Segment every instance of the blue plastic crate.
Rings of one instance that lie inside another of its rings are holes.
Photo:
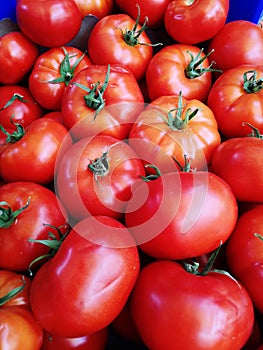
[[[258,24],[262,14],[263,8],[263,0],[230,0],[230,6],[227,21],[228,22],[236,20],[247,20],[256,24]]]
[[[16,0],[0,0],[0,19],[7,18],[11,18],[14,22],[16,19],[15,9],[16,5]]]

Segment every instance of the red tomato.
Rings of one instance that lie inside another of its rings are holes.
[[[43,338],[43,331],[33,316],[29,307],[29,299],[28,292],[30,285],[30,279],[25,276],[10,271],[0,270],[0,322],[1,326],[0,331],[0,349],[20,349],[22,344],[23,350],[39,350],[41,346]]]
[[[34,121],[24,129],[19,126],[17,132],[7,136],[7,143],[0,148],[0,174],[4,181],[8,182],[17,181],[30,181],[42,184],[48,184],[52,182],[54,178],[54,173],[56,160],[63,141],[65,146],[71,142],[67,129],[59,122],[55,120],[46,118],[39,118]]]
[[[28,38],[24,34],[17,30],[5,32],[0,37],[0,84],[19,84],[30,71],[39,53],[37,46]],[[0,21],[0,27],[2,27],[6,21],[10,21],[7,19]]]
[[[227,244],[226,255],[230,270],[237,279],[245,286],[251,297],[257,309],[263,314],[263,299],[262,301],[263,274],[262,268],[263,260],[263,205],[260,205],[252,209],[251,209],[239,216],[236,227],[231,236]],[[261,235],[261,239],[257,236],[257,235]]]
[[[211,171],[218,175],[228,183],[238,201],[257,203],[263,203],[263,178],[262,173],[263,151],[263,140],[259,137],[250,137],[231,138],[221,143],[214,151],[211,162]]]
[[[49,239],[49,231],[59,239],[59,233],[57,229],[61,228],[61,232],[65,231],[67,218],[62,206],[53,192],[44,186],[35,183],[27,182],[12,182],[14,183],[4,184],[0,188],[0,268],[16,271],[26,271],[33,260],[49,252],[49,248],[41,244],[30,242],[29,239],[42,240]]]
[[[149,182],[143,183],[135,188],[132,199],[127,206],[125,216],[125,223],[134,236],[141,250],[152,257],[160,259],[174,259],[179,260],[202,255],[212,251],[222,242],[226,241],[232,232],[237,220],[237,205],[236,200],[229,186],[219,177],[206,171],[195,172],[175,172],[167,173]]]
[[[159,28],[163,24],[164,16],[166,8],[170,0],[138,0],[135,2],[132,0],[116,0],[116,3],[122,11],[127,14],[135,20],[137,19],[138,13],[138,5],[140,9],[140,17],[139,22],[142,26],[147,16],[148,19],[147,26],[152,29]]]
[[[40,118],[44,114],[44,110],[42,108],[37,102],[32,95],[30,91],[26,86],[16,85],[4,85],[0,87],[0,124],[3,128],[11,130],[16,130],[15,123],[19,123],[25,127],[29,125],[33,120]]]
[[[89,136],[94,136],[99,134],[108,135],[121,139],[125,139],[128,135],[132,124],[135,120],[140,111],[144,108],[144,101],[142,93],[136,80],[132,74],[125,67],[116,65],[108,66],[91,65],[78,73],[73,79],[65,91],[62,104],[62,109],[64,125],[69,129],[73,137],[78,139]]]
[[[151,41],[147,34],[137,22],[129,16],[121,13],[122,14],[113,14],[102,18],[95,24],[90,34],[88,41],[88,51],[91,61],[95,64],[103,65],[110,64],[121,64],[128,68],[134,75],[137,81],[141,80],[144,77],[146,69],[153,55],[153,50],[151,45]]]
[[[183,44],[173,44],[166,46],[153,56],[146,71],[146,82],[149,96],[151,100],[153,100],[161,96],[168,95],[177,95],[181,92],[186,99],[197,99],[203,102],[206,99],[212,84],[210,67],[210,63],[204,52],[196,46]]]
[[[113,12],[114,4],[114,0],[94,0],[90,1],[82,0],[74,0],[77,5],[78,6],[82,16],[83,17],[90,15],[96,16],[98,19],[102,18],[112,13]]]
[[[16,18],[20,29],[26,36],[39,45],[46,47],[57,47],[65,45],[77,35],[81,26],[82,17],[79,9],[74,0],[27,0],[18,0],[16,6]]]
[[[144,162],[153,164],[158,167],[162,173],[170,171],[174,171],[177,167],[174,158],[180,163],[184,165],[184,155],[190,159],[192,169],[207,169],[207,165],[209,164],[214,150],[221,142],[215,118],[212,111],[203,103],[198,100],[187,100],[177,95],[171,95],[169,96],[162,96],[151,102],[140,114],[131,129],[129,136],[129,144]]]
[[[239,20],[226,23],[223,27],[210,41],[208,46],[208,50],[214,49],[210,57],[211,61],[215,61],[215,67],[223,71],[223,72],[234,67],[245,64],[256,65],[263,65],[263,31],[258,25],[249,21]]]
[[[70,216],[77,220],[82,219],[90,215],[107,215],[118,219],[123,216],[125,206],[132,196],[132,187],[135,181],[145,174],[144,166],[130,146],[125,142],[109,136],[97,136],[93,138],[85,138],[75,143],[61,159],[57,166],[56,185],[57,194],[63,203]]]
[[[68,47],[58,47],[49,49],[40,55],[36,61],[29,77],[29,87],[32,94],[41,106],[47,109],[54,110],[60,110],[63,96],[66,86],[68,86],[74,75],[91,64],[91,63],[87,55],[77,48],[66,46]]]
[[[180,1],[182,0],[174,0],[170,1],[165,12],[164,21],[166,30],[171,37],[177,42],[187,44],[197,44],[208,40],[214,37],[224,25],[227,18],[229,7],[229,0],[214,0],[207,2],[200,0]]]
[[[240,350],[249,337],[253,326],[254,316],[253,306],[250,298],[244,287],[229,276],[214,272],[210,272],[206,275],[197,275],[187,272],[178,262],[166,260],[159,260],[148,265],[142,270],[132,294],[131,305],[131,313],[136,326],[147,348],[154,350],[172,350],[176,349],[185,350],[199,350],[203,349],[216,350]]]
[[[127,228],[114,219],[104,216],[89,217],[79,222],[68,234],[55,256],[41,267],[37,272],[32,282],[30,296],[33,313],[41,325],[49,332],[64,337],[82,337],[101,330],[111,323],[123,308],[135,284],[139,270],[139,261],[138,250],[135,242]]]
[[[263,344],[261,345],[256,349],[259,350],[263,350]]]
[[[228,70],[219,77],[212,86],[207,99],[207,104],[214,112],[220,132],[227,138],[247,136],[251,132],[251,128],[243,123],[245,122],[251,124],[262,132],[263,132],[263,92],[262,88],[263,72],[263,66],[247,65],[241,65]]]

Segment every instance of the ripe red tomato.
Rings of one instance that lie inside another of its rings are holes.
[[[257,309],[262,313],[263,309],[262,291],[263,285],[263,273],[262,269],[263,259],[263,205],[258,205],[239,216],[236,227],[231,236],[227,244],[226,253],[229,268],[231,272],[245,287],[249,293]],[[261,235],[261,239],[256,235]]]
[[[37,320],[49,333],[64,337],[80,337],[88,335],[103,329],[117,316],[124,306],[133,288],[139,273],[139,261],[138,250],[135,242],[127,228],[115,219],[103,216],[89,217],[77,223],[69,233],[53,258],[43,265],[36,273],[32,282],[30,296],[32,310]]]
[[[44,239],[49,239],[49,231],[59,239],[59,233],[57,229],[61,228],[61,232],[65,231],[67,217],[62,205],[52,191],[41,185],[29,182],[12,182],[14,183],[4,184],[0,188],[0,268],[19,272],[26,271],[33,260],[49,252],[49,248],[44,245],[31,242],[28,239],[33,239],[37,240]]]
[[[263,31],[258,25],[249,21],[238,20],[236,21],[228,22],[223,27],[210,41],[208,46],[208,50],[214,49],[210,56],[211,61],[215,61],[215,67],[223,71],[223,72],[234,67],[245,64],[256,65],[263,65]]]
[[[0,349],[17,349],[21,348],[21,343],[24,350],[39,350],[41,346],[43,338],[43,331],[35,319],[29,307],[29,290],[31,283],[30,279],[25,276],[6,270],[0,270],[0,322],[1,326],[0,331]]]
[[[185,154],[190,160],[192,169],[206,169],[211,159],[214,149],[219,145],[221,141],[217,126],[217,123],[212,111],[205,104],[198,100],[186,100],[180,95],[172,95],[168,96],[161,96],[150,103],[146,107],[140,114],[131,129],[129,136],[129,144],[144,162],[153,164],[158,167],[162,173],[170,171],[174,171],[177,167],[174,158],[183,166]]]
[[[129,69],[134,75],[137,81],[141,80],[144,77],[146,69],[153,55],[153,50],[151,45],[151,41],[145,31],[143,31],[141,25],[137,24],[136,21],[126,14],[120,13],[122,14],[113,14],[102,18],[95,24],[90,34],[88,41],[88,50],[89,56],[93,64],[103,65],[112,64],[118,64],[123,65]]]
[[[114,0],[94,0],[90,1],[82,0],[74,0],[77,5],[78,6],[82,16],[83,17],[90,15],[96,16],[98,19],[102,18],[112,13],[114,8]]]
[[[26,36],[22,33],[18,31],[12,31],[5,34],[0,37],[0,84],[19,84],[25,78],[26,74],[30,72],[37,57],[39,53],[37,46]]]
[[[42,184],[48,184],[52,182],[54,178],[55,165],[59,151],[63,142],[65,146],[72,142],[71,141],[67,129],[59,122],[55,120],[46,118],[38,118],[24,129],[20,126],[18,126],[18,130],[7,136],[6,144],[1,146],[0,151],[0,174],[3,180],[7,182],[20,181],[30,181]]]
[[[37,102],[32,95],[28,87],[20,85],[4,85],[0,87],[0,125],[5,129],[16,130],[15,124],[18,123],[25,127],[29,125],[32,121],[41,117],[44,113],[43,109]]]
[[[57,194],[71,217],[78,221],[90,215],[107,215],[118,219],[122,217],[124,212],[125,207],[132,195],[132,187],[135,181],[140,179],[140,177],[145,175],[144,167],[141,161],[133,150],[126,142],[104,135],[91,138],[85,138],[77,142],[68,150],[57,164],[56,185]]]
[[[146,81],[148,93],[151,100],[153,100],[161,96],[168,95],[177,95],[181,92],[186,99],[197,99],[203,102],[206,99],[212,84],[210,67],[210,63],[204,52],[197,46],[182,44],[172,44],[164,47],[152,57],[146,72]]]
[[[237,205],[236,200],[229,186],[219,177],[206,171],[192,172],[173,172],[164,174],[156,179],[136,187],[132,197],[127,206],[125,216],[125,223],[135,238],[141,250],[150,256],[160,259],[174,259],[179,260],[202,255],[212,251],[222,242],[226,241],[232,232],[237,220]]]
[[[18,0],[16,6],[16,17],[18,25],[22,32],[36,44],[46,47],[57,47],[65,45],[77,35],[81,26],[82,17],[79,9],[74,0],[44,0],[46,1],[38,0]]]
[[[72,80],[66,89],[63,99],[62,104],[63,122],[75,139],[78,139],[89,136],[94,136],[100,134],[112,136],[119,139],[124,139],[128,136],[130,129],[138,114],[144,107],[144,99],[140,88],[132,73],[123,66],[115,65],[107,66],[91,65],[78,73]]]
[[[148,265],[141,271],[131,297],[131,313],[136,326],[147,348],[154,350],[172,350],[176,349],[185,350],[200,349],[219,350],[240,350],[249,337],[253,326],[254,314],[252,302],[246,290],[240,283],[228,276],[217,272],[210,272],[206,275],[197,275],[187,272],[178,262],[166,260],[158,260]]]
[[[262,88],[263,66],[247,65],[241,65],[228,70],[221,75],[215,82],[211,88],[207,100],[207,104],[214,112],[220,132],[227,138],[247,136],[251,132],[251,128],[247,125],[244,125],[244,122],[252,124],[255,127],[261,132],[263,132],[263,92]]]
[[[177,0],[169,1],[164,17],[165,28],[169,35],[177,42],[187,44],[197,44],[208,40],[214,37],[224,25],[226,21],[229,8],[229,0],[214,0],[207,2],[200,0],[185,1]]]
[[[66,46],[68,47],[60,47],[52,48],[46,51],[39,56],[36,61],[29,77],[29,89],[34,97],[43,108],[51,110],[60,110],[63,96],[66,86],[68,86],[74,75],[91,64],[90,60],[87,55],[77,48]]]

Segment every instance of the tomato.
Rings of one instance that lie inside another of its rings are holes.
[[[263,344],[261,345],[256,349],[259,350],[263,350]]]
[[[153,100],[161,96],[168,95],[177,95],[181,92],[186,99],[197,99],[204,102],[206,99],[212,84],[212,80],[210,63],[203,50],[200,50],[197,46],[182,44],[171,44],[163,48],[153,56],[148,66],[146,73],[146,82],[149,96],[151,100]]]
[[[110,324],[123,308],[135,284],[139,270],[139,261],[138,250],[135,242],[127,228],[115,219],[104,216],[95,216],[86,218],[75,225],[64,240],[55,256],[41,267],[36,273],[32,282],[30,296],[32,311],[39,322],[49,333],[64,337],[82,337],[98,331]]]
[[[207,3],[201,0],[189,0],[185,1],[177,0],[169,1],[164,17],[165,28],[169,35],[177,42],[188,44],[197,44],[208,40],[212,38],[221,30],[225,23],[227,18],[229,7],[229,0],[214,0]]]
[[[9,25],[9,19],[4,19],[0,21],[1,34],[0,39],[0,84],[19,84],[31,70],[35,61],[38,56],[39,52],[37,45],[30,40],[29,38],[16,28],[10,30]],[[5,25],[7,25],[8,30],[6,31],[3,30]],[[12,27],[12,21],[11,24]]]
[[[29,88],[31,92],[40,105],[44,108],[52,110],[60,110],[62,102],[63,95],[66,87],[74,76],[76,74],[84,68],[91,64],[89,58],[80,50],[76,48],[67,46],[68,47],[58,47],[49,49],[40,55],[36,61],[29,77]]]
[[[208,46],[208,50],[215,49],[211,54],[210,59],[215,62],[215,67],[223,71],[223,72],[234,67],[245,64],[256,65],[263,65],[263,32],[258,25],[249,21],[241,20],[227,22],[223,27],[210,41]]]
[[[29,182],[12,182],[14,183],[4,184],[0,188],[0,268],[7,269],[20,272],[28,269],[31,262],[37,258],[49,252],[49,248],[41,244],[30,242],[29,239],[38,240],[45,240],[49,239],[49,231],[59,239],[59,228],[62,232],[66,231],[67,217],[62,205],[52,191],[41,185]]]
[[[214,112],[220,132],[227,138],[247,136],[250,132],[251,128],[243,123],[245,122],[251,124],[263,133],[263,92],[262,88],[263,66],[247,65],[241,65],[228,70],[219,77],[212,86],[207,99],[207,104]]]
[[[132,0],[116,0],[116,3],[122,11],[127,14],[135,20],[137,19],[138,11],[138,5],[140,8],[140,17],[139,22],[142,26],[147,16],[148,19],[147,24],[149,28],[154,29],[159,28],[163,23],[164,16],[166,8],[170,0],[137,0],[136,3]]]
[[[261,166],[263,159],[262,160],[263,140],[258,136],[249,136],[247,137],[237,137],[229,139],[221,143],[214,151],[211,162],[211,171],[219,176],[228,183],[238,201],[244,202],[261,203],[263,202],[263,178]]]
[[[18,0],[16,6],[16,17],[18,25],[22,32],[24,34],[36,44],[46,47],[57,47],[65,45],[77,35],[81,26],[82,17],[79,9],[74,0],[38,0],[37,2],[34,0]]]
[[[122,14],[113,14],[102,18],[95,24],[90,34],[87,45],[89,56],[93,64],[105,65],[108,64],[121,64],[128,68],[134,75],[137,81],[141,80],[144,77],[146,69],[152,57],[153,53],[152,44],[150,39],[142,26],[129,16],[121,13]]]
[[[176,165],[174,158],[183,165],[185,154],[189,158],[193,169],[206,169],[210,161],[214,150],[221,142],[215,118],[212,111],[203,103],[198,100],[186,100],[180,95],[171,95],[169,96],[161,96],[150,103],[146,107],[140,114],[131,129],[129,136],[129,144],[136,152],[144,162],[153,164],[158,167],[162,173],[176,170]]]
[[[132,124],[141,110],[144,108],[144,101],[142,93],[138,84],[132,73],[122,66],[115,65],[107,66],[103,66],[91,65],[78,73],[72,80],[66,89],[63,99],[62,104],[63,122],[75,139],[78,139],[89,136],[94,136],[98,134],[109,135],[121,139],[125,139],[128,135]]]
[[[48,184],[52,182],[54,178],[55,163],[62,143],[65,145],[71,142],[67,129],[58,121],[46,118],[39,118],[34,121],[24,129],[19,125],[17,131],[11,134],[7,135],[7,143],[0,148],[0,174],[4,181],[8,182],[17,181],[30,181],[42,184]]]
[[[124,212],[125,207],[132,195],[132,187],[136,181],[140,180],[140,176],[145,175],[144,167],[141,161],[129,145],[123,141],[114,138],[109,136],[97,136],[92,138],[85,138],[75,143],[61,158],[61,162],[57,162],[56,187],[56,191],[58,196],[67,210],[70,216],[77,220],[83,219],[89,215],[106,215],[118,219],[122,217]]]
[[[43,338],[43,331],[35,319],[29,307],[29,290],[31,282],[28,277],[5,270],[0,270],[0,322],[1,326],[0,331],[0,349],[17,349],[21,348],[21,344],[23,344],[23,349],[28,350],[39,350],[41,346]]]
[[[111,14],[113,12],[114,6],[114,0],[94,0],[90,1],[82,0],[74,0],[78,7],[79,7],[82,17],[84,17],[88,15],[92,15],[95,16],[99,19]]]
[[[32,121],[41,117],[44,113],[43,109],[37,102],[32,95],[28,87],[20,85],[4,85],[0,87],[0,123],[3,128],[11,130],[16,130],[15,124],[18,123],[25,127],[29,125]]]
[[[43,344],[40,350],[103,350],[105,349],[108,337],[108,327],[92,334],[86,336],[75,338],[65,338],[54,335],[51,335],[47,332],[44,333],[44,337]]]
[[[263,226],[262,222],[263,214],[263,205],[259,205],[252,209],[251,209],[239,216],[236,227],[229,240],[227,245],[226,254],[230,270],[237,279],[245,286],[251,297],[257,309],[262,313],[263,309],[262,291],[263,279],[262,262],[263,264],[263,238],[258,237],[257,235],[263,235]]]
[[[219,245],[220,241],[225,242],[231,234],[237,221],[237,205],[236,200],[229,186],[219,177],[206,171],[195,171],[183,172],[165,173],[155,179],[137,186],[134,191],[132,200],[127,204],[125,215],[125,223],[134,236],[141,250],[152,257],[160,259],[174,259],[179,260],[202,255],[212,251]]]

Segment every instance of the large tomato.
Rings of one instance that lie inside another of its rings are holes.
[[[251,128],[243,123],[245,122],[251,124],[262,132],[263,132],[263,82],[263,65],[241,65],[228,70],[219,77],[212,86],[207,99],[207,104],[213,111],[217,121],[220,132],[227,138],[247,136],[251,132]]]
[[[131,305],[131,311],[133,319],[142,338],[147,347],[152,350],[172,350],[176,349],[185,350],[209,350],[240,350],[249,337],[253,326],[254,316],[253,304],[249,295],[246,290],[239,282],[224,274],[210,271],[207,275],[193,274],[188,272],[177,261],[159,260],[148,265],[142,270],[132,294]]]
[[[176,166],[174,158],[181,164],[183,164],[185,155],[191,160],[191,165],[193,169],[206,169],[211,159],[214,150],[220,143],[220,136],[217,128],[217,124],[213,112],[205,104],[198,100],[186,100],[180,95],[171,95],[169,96],[162,96],[151,102],[140,114],[131,129],[129,136],[129,144],[136,152],[144,162],[153,164],[158,167],[162,173],[175,170]]]
[[[183,172],[179,171],[164,174],[156,179],[142,184],[135,188],[133,195],[126,208],[125,223],[134,236],[141,250],[150,256],[160,259],[184,259],[202,255],[212,251],[219,245],[220,241],[225,242],[231,234],[237,221],[237,205],[236,200],[229,186],[219,177],[206,171],[195,171]]]
[[[177,42],[188,44],[197,44],[208,40],[214,37],[224,25],[227,18],[229,7],[229,0],[214,0],[207,2],[200,0],[190,0],[184,1],[178,0],[170,1],[165,12],[164,19],[165,27],[169,35]]]
[[[58,200],[53,192],[44,186],[35,183],[27,182],[12,182],[14,183],[5,184],[0,187],[0,268],[16,271],[26,271],[33,260],[49,252],[49,248],[44,245],[28,241],[31,239],[36,240],[48,240],[50,231],[55,237],[59,238],[59,228],[63,234],[66,227],[66,215],[61,203],[58,203]]]
[[[43,331],[35,319],[30,309],[29,295],[29,291],[31,284],[31,280],[26,276],[9,271],[0,269],[0,325],[1,323],[0,332],[0,349],[20,349],[22,344],[23,350],[39,350],[43,340]]]
[[[82,337],[101,330],[111,323],[123,308],[132,290],[137,279],[139,271],[139,260],[138,251],[135,242],[127,228],[116,220],[105,216],[89,217],[76,224],[64,240],[55,256],[41,267],[36,273],[32,282],[30,296],[32,311],[39,322],[49,333],[64,337]]]
[[[32,94],[41,106],[47,109],[54,110],[60,110],[61,108],[62,100],[65,89],[68,85],[74,76],[76,74],[81,70],[91,64],[89,57],[77,48],[66,46],[68,47],[60,47],[52,48],[46,51],[39,56],[36,61],[29,77],[29,87]]]
[[[106,66],[92,65],[78,72],[66,89],[63,99],[62,104],[63,122],[70,131],[74,138],[82,138],[88,136],[93,136],[99,134],[109,135],[120,139],[124,139],[128,136],[131,126],[144,106],[144,99],[140,88],[132,73],[124,67],[119,65],[110,65]]]
[[[78,6],[80,10],[82,17],[89,16],[87,15],[92,15],[98,18],[99,19],[108,15],[111,14],[114,8],[114,0],[94,0],[90,1],[82,0],[74,0],[75,2]]]
[[[16,6],[16,17],[19,27],[23,33],[35,43],[45,47],[58,47],[66,44],[76,36],[80,30],[82,18],[80,11],[74,0],[18,0]]]
[[[206,99],[212,84],[212,76],[210,63],[203,50],[196,46],[184,44],[172,44],[164,47],[152,57],[146,72],[146,81],[148,94],[150,99],[153,100],[161,96],[168,95],[177,95],[181,90],[183,97],[189,99],[197,99],[203,102]]]

